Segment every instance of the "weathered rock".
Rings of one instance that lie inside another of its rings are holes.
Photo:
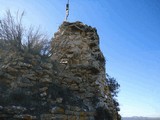
[[[0,111],[3,110],[3,106],[0,106]]]
[[[19,106],[7,106],[9,107],[5,107],[4,110],[6,113],[9,113],[12,114],[10,113],[15,114],[19,114],[25,112],[27,109],[23,107]]]
[[[39,90],[40,92],[44,92],[49,89],[48,88],[48,87],[42,87],[44,88],[40,88]]]
[[[99,38],[96,29],[79,22],[72,23],[64,22],[59,28],[58,32],[54,36],[51,46],[52,48],[52,56],[44,60],[41,56],[12,51],[7,55],[0,53],[0,119],[10,120],[14,119],[15,120],[96,120],[97,112],[97,108],[102,108],[102,113],[105,113],[107,111],[113,116],[113,120],[117,119],[114,103],[107,85],[105,73],[105,59],[99,47]]]
[[[20,115],[14,115],[13,118],[15,119],[28,120],[37,120],[37,117],[36,116],[32,116],[27,114],[24,114]]]
[[[63,99],[64,98],[57,98],[56,101],[58,103],[62,103]]]
[[[47,94],[48,93],[44,92],[40,94],[41,97],[45,97]]]
[[[51,109],[51,113],[58,114],[64,114],[64,109],[60,107],[54,107]]]

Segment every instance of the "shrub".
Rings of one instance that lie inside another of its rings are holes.
[[[24,14],[24,12],[20,13],[18,11],[15,17],[14,17],[9,10],[7,11],[6,12],[6,16],[0,20],[0,48],[1,52],[3,50],[12,51],[35,54],[43,56],[48,56],[50,53],[50,44],[48,38],[46,34],[41,33],[39,27],[38,29],[34,29],[34,27],[29,27],[31,28],[27,29],[23,26],[22,21]]]
[[[120,112],[119,104],[116,98],[114,97],[117,97],[117,93],[118,95],[120,85],[118,83],[115,78],[111,77],[107,74],[106,77],[108,78],[106,80],[108,84],[109,90],[112,96],[114,107],[115,105],[115,109],[117,113],[117,119],[120,120],[121,120],[121,117],[118,113],[119,110]]]
[[[115,97],[117,97],[117,93],[118,95],[120,85],[118,83],[115,78],[111,77],[107,74],[107,80],[108,86],[112,96]]]

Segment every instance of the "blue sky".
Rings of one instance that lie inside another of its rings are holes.
[[[70,0],[70,11],[69,20],[70,22],[79,21],[97,28],[98,33],[100,37],[100,47],[106,58],[106,70],[109,75],[116,78],[121,86],[119,95],[117,99],[119,100],[121,110],[120,113],[123,116],[141,116],[156,117],[160,117],[160,49],[160,0]],[[14,14],[17,10],[21,11],[25,10],[24,22],[27,26],[31,24],[37,26],[41,26],[42,31],[45,31],[51,38],[57,30],[59,25],[63,22],[65,14],[65,5],[67,0],[0,0],[0,17],[2,17],[7,9],[10,9]]]

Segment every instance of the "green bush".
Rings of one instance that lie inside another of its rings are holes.
[[[107,79],[106,80],[108,84],[108,87],[112,97],[114,106],[115,106],[115,109],[117,113],[117,119],[120,120],[121,120],[121,117],[118,113],[119,110],[120,112],[119,104],[116,98],[118,93],[119,93],[120,84],[119,86],[119,84],[114,77],[110,77],[107,73],[107,77],[106,75]]]

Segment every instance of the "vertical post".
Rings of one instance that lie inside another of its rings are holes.
[[[66,12],[65,21],[67,21],[69,14],[69,0],[68,1],[66,5]]]

